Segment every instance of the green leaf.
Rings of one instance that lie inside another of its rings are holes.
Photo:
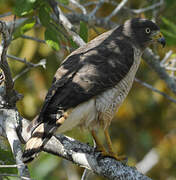
[[[167,19],[163,17],[162,18],[163,23],[167,25],[169,29],[171,29],[175,34],[176,32],[176,24],[175,24]]]
[[[57,0],[58,2],[62,4],[67,5],[69,4],[69,0]]]
[[[39,17],[40,21],[42,24],[42,25],[47,27],[49,24],[51,20],[50,13],[50,9],[46,6],[41,6],[39,10]]]
[[[81,21],[80,24],[80,30],[79,34],[82,39],[87,43],[88,41],[88,31],[87,24],[85,22]]]
[[[15,6],[14,9],[14,14],[16,14],[18,16],[23,16],[28,14],[32,12],[33,11],[33,7],[36,0],[16,0]]]
[[[161,31],[164,35],[169,37],[172,38],[176,39],[176,34],[173,33],[167,30],[163,29]]]
[[[76,49],[79,47],[73,40],[74,39],[70,38],[70,43],[73,48]]]
[[[48,45],[52,48],[57,51],[60,49],[60,46],[57,32],[52,28],[48,28],[47,30],[46,28],[45,35],[45,40]]]
[[[13,34],[13,38],[15,39],[19,37],[29,30],[33,28],[35,24],[35,20],[32,18],[27,20],[17,28]]]

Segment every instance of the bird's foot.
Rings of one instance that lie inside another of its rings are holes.
[[[1,71],[0,74],[0,86],[2,84],[4,80],[4,77]]]
[[[115,153],[108,153],[111,155],[109,156],[117,160],[118,161],[126,162],[127,161],[127,157],[124,155],[119,155]]]
[[[101,155],[105,157],[109,157],[114,159],[118,161],[125,162],[126,164],[127,160],[127,157],[124,155],[117,155],[116,153],[112,153],[111,151],[111,153],[107,152],[102,152]]]
[[[100,152],[102,157],[109,157],[114,159],[118,161],[120,161],[126,164],[128,160],[128,158],[124,155],[118,155],[117,153],[111,152],[107,152],[104,147],[102,148],[103,147],[100,147],[96,148],[96,151]]]

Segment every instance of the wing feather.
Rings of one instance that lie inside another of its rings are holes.
[[[75,51],[65,59],[56,73],[51,87],[49,90],[39,117],[39,121],[52,121],[48,116],[52,114],[57,114],[57,110],[66,110],[70,108],[74,107],[81,103],[86,101],[95,96],[100,94],[105,91],[105,90],[114,86],[127,74],[131,67],[133,63],[134,58],[133,52],[133,48],[130,42],[126,37],[121,34],[120,28],[115,29],[103,34],[86,45],[82,47]]]

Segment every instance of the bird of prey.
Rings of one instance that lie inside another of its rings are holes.
[[[58,69],[54,77],[51,88],[49,90],[38,118],[33,125],[31,137],[26,144],[25,150],[23,154],[23,161],[28,162],[32,161],[36,155],[42,150],[42,148],[56,131],[56,129],[60,133],[70,130],[76,126],[81,126],[90,130],[97,145],[97,147],[104,151],[96,134],[97,130],[100,126],[104,130],[105,138],[107,142],[109,152],[112,156],[116,157],[115,153],[113,152],[112,145],[108,131],[108,128],[114,115],[126,97],[131,87],[137,70],[141,60],[141,56],[145,48],[151,44],[157,42],[161,43],[164,47],[165,43],[165,40],[160,31],[159,27],[153,22],[149,20],[137,18],[129,19],[122,25],[102,34],[83,46],[73,52],[66,58]]]

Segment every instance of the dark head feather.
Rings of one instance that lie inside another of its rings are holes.
[[[149,20],[145,19],[135,18],[134,19],[128,20],[124,23],[123,30],[124,34],[130,38],[136,45],[142,49],[145,49],[152,41],[152,36],[156,33],[160,31],[159,27],[153,22]]]

